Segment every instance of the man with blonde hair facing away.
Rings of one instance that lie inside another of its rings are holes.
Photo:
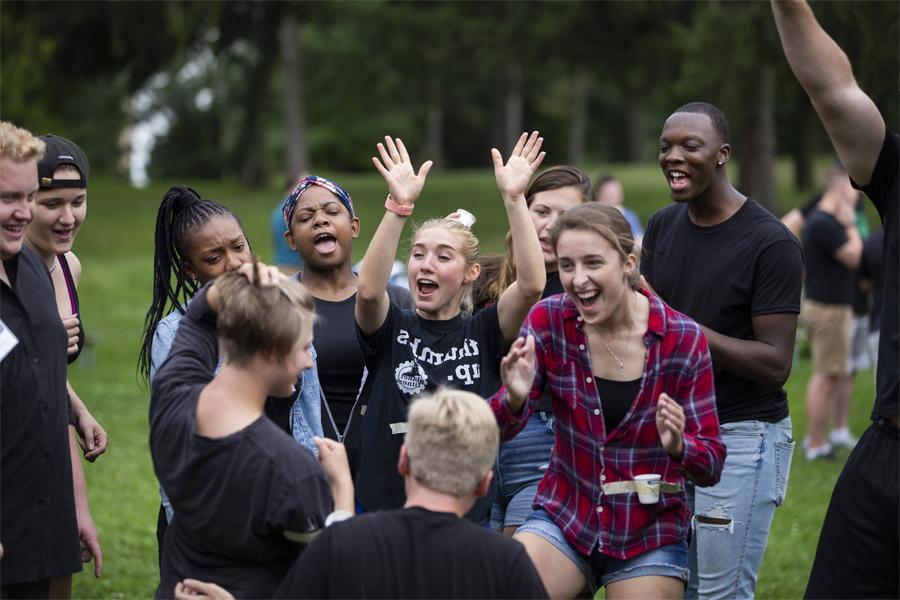
[[[422,394],[410,407],[405,442],[400,451],[398,470],[405,480],[406,502],[402,509],[369,513],[332,525],[320,534],[294,564],[275,595],[288,598],[546,598],[546,592],[522,544],[478,526],[462,518],[478,498],[488,491],[499,440],[498,426],[491,410],[482,398],[470,392],[440,388],[432,394]],[[197,595],[222,599],[221,590],[188,579],[175,590],[177,599]]]
[[[81,561],[95,559],[95,576],[99,576],[103,565],[97,533],[89,511],[75,428],[70,426],[66,384],[68,335],[57,310],[54,289],[46,266],[36,253],[23,245],[26,228],[33,218],[34,200],[38,187],[37,161],[43,157],[46,145],[27,131],[7,122],[0,122],[0,463],[0,539],[5,553],[0,565],[0,598],[26,598],[69,597],[71,593],[71,574],[81,570]]]

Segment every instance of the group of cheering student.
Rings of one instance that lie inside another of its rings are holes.
[[[402,140],[386,136],[372,162],[386,183],[385,213],[355,273],[351,254],[361,226],[350,195],[340,184],[315,175],[301,178],[282,206],[286,241],[302,258],[303,271],[290,276],[258,261],[235,213],[189,188],[174,187],[163,197],[156,222],[153,297],[146,319],[139,366],[151,383],[150,448],[161,497],[158,526],[161,597],[575,597],[604,587],[609,598],[753,597],[775,508],[784,501],[794,445],[784,383],[790,373],[804,265],[799,242],[778,219],[730,185],[726,168],[732,156],[728,122],[718,107],[694,101],[675,109],[662,126],[658,159],[674,203],[651,216],[639,250],[622,210],[593,201],[590,178],[573,166],[539,169],[545,157],[539,132],[523,133],[507,158],[491,150],[495,179],[510,228],[503,255],[479,257],[479,239],[459,213],[425,220],[412,231],[407,265],[409,290],[388,283],[407,221],[426,206],[429,160],[416,169]],[[897,318],[886,301],[873,426],[863,435],[834,491],[807,591],[809,597],[896,596],[897,550]],[[885,224],[885,298],[897,298],[898,139],[854,80],[846,57],[819,26],[806,3],[772,3],[788,61],[813,101],[850,176],[875,204]],[[84,411],[74,417],[91,447],[105,445],[105,434]],[[78,311],[64,303],[67,278],[56,289],[62,317]],[[70,346],[77,347],[77,323],[70,320]],[[655,476],[649,501],[645,476]]]

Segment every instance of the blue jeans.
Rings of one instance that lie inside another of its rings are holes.
[[[720,481],[716,486],[702,488],[692,486],[688,488],[688,499],[692,501],[694,533],[689,555],[690,580],[684,598],[754,598],[759,568],[762,561],[775,508],[784,502],[794,445],[791,422],[789,416],[780,422],[746,421],[723,424],[720,428],[721,436],[728,451]],[[704,516],[719,521],[714,523],[704,522]]]
[[[498,467],[496,472],[497,492],[491,508],[491,528],[499,531],[506,527],[517,527],[523,524],[533,511],[533,502],[537,492],[538,485],[546,472],[555,440],[553,415],[549,412],[536,411],[530,417],[522,431],[513,438],[500,444],[498,458]]]
[[[608,586],[612,583],[632,578],[651,576],[659,576],[672,577],[684,582],[688,580],[688,571],[687,544],[686,540],[658,547],[629,559],[616,559],[601,555],[595,550],[591,556],[585,556],[571,546],[559,527],[545,510],[539,508],[531,513],[524,524],[518,529],[518,533],[529,533],[540,537],[553,546],[574,564],[585,578],[592,594],[598,590],[600,586]]]

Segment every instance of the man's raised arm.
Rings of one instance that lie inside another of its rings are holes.
[[[795,76],[808,95],[831,139],[839,158],[856,184],[862,186],[868,184],[885,138],[885,123],[876,105],[860,88],[855,80],[849,60],[844,52],[819,24],[806,0],[771,0],[772,9],[785,56]]]

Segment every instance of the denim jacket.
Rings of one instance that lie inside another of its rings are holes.
[[[291,409],[291,432],[297,442],[318,456],[318,452],[313,440],[314,436],[324,437],[321,421],[321,389],[316,366],[316,350],[310,347],[314,365],[301,373],[301,386]],[[151,346],[150,380],[152,381],[158,369],[162,365],[169,353],[183,315],[176,309],[160,321],[155,330]],[[173,510],[164,491],[160,488],[162,503],[166,512],[167,521],[171,522]],[[217,371],[221,363],[221,359],[217,366]]]

